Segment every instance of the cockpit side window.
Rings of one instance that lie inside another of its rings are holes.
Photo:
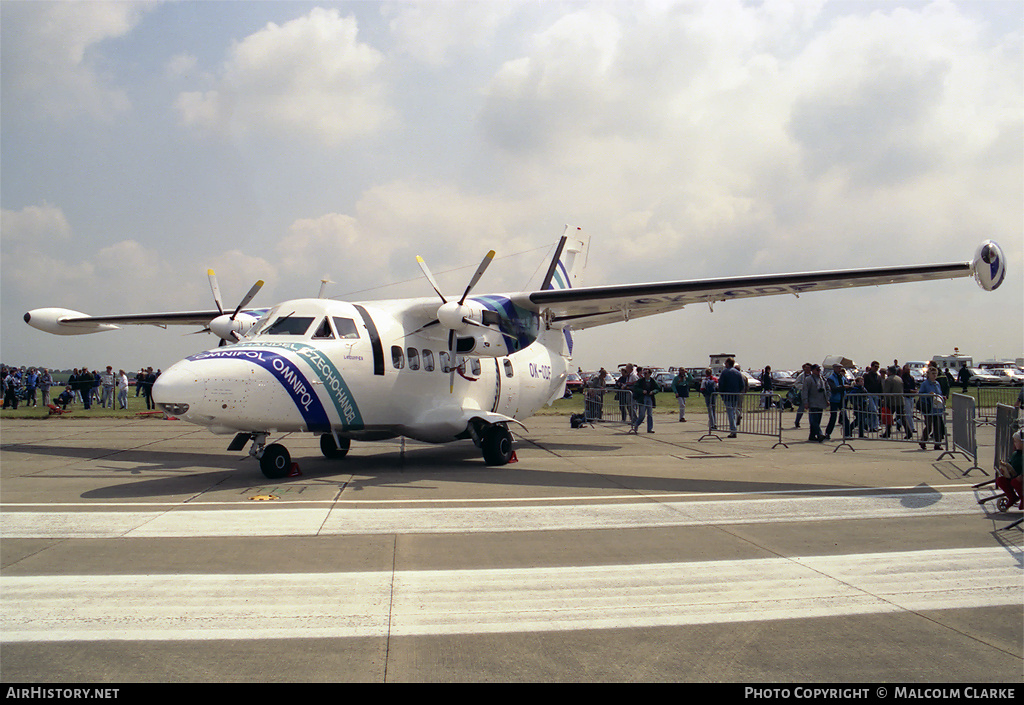
[[[312,336],[313,339],[332,339],[335,337],[327,318],[324,318]]]
[[[333,317],[333,322],[338,334],[339,338],[344,339],[358,339],[360,336],[354,320],[349,318]]]

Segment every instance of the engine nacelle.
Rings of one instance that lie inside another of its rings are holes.
[[[209,325],[210,331],[222,339],[232,343],[236,342],[246,335],[253,326],[259,321],[261,317],[244,312],[240,312],[232,318],[229,313],[219,316],[211,321]]]
[[[33,327],[48,333],[59,335],[81,335],[120,329],[117,325],[86,321],[74,321],[74,319],[85,319],[89,318],[88,314],[64,308],[42,308],[32,310],[26,313],[23,318],[26,323]]]
[[[511,354],[505,338],[500,331],[481,327],[472,328],[471,335],[457,335],[456,340],[456,353],[468,357],[503,357]]]
[[[980,245],[975,254],[972,264],[973,275],[980,286],[988,291],[998,288],[1006,276],[1006,260],[1003,252],[999,245],[991,240],[987,240]]]

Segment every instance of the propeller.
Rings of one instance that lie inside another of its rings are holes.
[[[413,332],[418,332],[434,325],[441,325],[448,329],[448,348],[451,367],[450,372],[450,392],[453,392],[456,363],[455,343],[457,331],[464,330],[466,326],[488,327],[471,319],[470,315],[474,309],[463,305],[469,294],[479,281],[495,256],[495,251],[491,250],[484,257],[459,300],[455,302],[449,301],[442,292],[425,261],[422,257],[417,255],[416,259],[422,271],[430,284],[442,301],[437,313],[437,318]]]
[[[227,319],[226,324],[228,328],[228,334],[236,340],[240,340],[239,332],[231,327],[239,313],[255,296],[264,284],[264,280],[258,280],[241,300]],[[224,309],[216,276],[214,269],[208,269],[208,275],[212,293],[221,318],[225,316]],[[216,332],[221,339],[218,346],[225,346],[229,342],[221,333]],[[202,332],[212,332],[211,327],[213,320],[211,324],[206,326]]]
[[[334,283],[326,275],[320,280],[321,284],[317,298],[323,298],[328,284]]]

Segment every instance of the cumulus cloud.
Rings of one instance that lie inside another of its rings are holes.
[[[27,206],[18,211],[3,209],[0,213],[0,229],[3,233],[3,241],[5,248],[12,243],[29,243],[48,240],[67,240],[71,235],[71,227],[61,208],[44,203],[38,206]]]
[[[624,272],[656,247],[664,260],[677,259],[700,266],[716,260],[706,252],[727,252],[734,269],[792,267],[794,246],[810,266],[820,259],[813,242],[837,242],[836,258],[877,258],[898,235],[915,251],[934,241],[935,229],[944,230],[943,242],[957,242],[956,212],[966,200],[943,198],[940,194],[978,192],[965,216],[980,214],[995,194],[971,181],[1006,177],[1004,185],[990,184],[1003,198],[1020,182],[1020,52],[988,50],[980,21],[950,2],[845,15],[818,4],[716,2],[638,5],[625,12],[612,5],[595,5],[567,14],[536,33],[522,55],[505,61],[487,87],[479,119],[483,136],[503,154],[520,189],[547,190],[549,204],[586,202],[593,220],[620,245],[614,267]],[[992,154],[996,144],[1014,145],[1000,157]]]
[[[4,58],[5,113],[13,106],[30,115],[61,119],[68,119],[81,115],[107,120],[130,108],[130,101],[124,90],[111,82],[94,53],[94,48],[105,40],[124,36],[134,28],[153,3],[97,2],[19,2],[4,4],[3,54]]]
[[[397,42],[399,52],[405,53],[417,60],[433,66],[446,64],[469,49],[477,48],[490,42],[498,29],[515,11],[516,3],[480,2],[402,3],[386,3],[382,8],[382,13],[390,18],[389,25],[392,35]]]
[[[331,145],[372,134],[386,127],[395,117],[386,100],[386,85],[383,79],[384,57],[379,51],[357,39],[358,27],[354,17],[342,17],[338,11],[315,8],[309,14],[280,25],[271,23],[233,45],[212,86],[205,90],[184,92],[179,95],[176,106],[184,123],[214,131],[240,135],[266,130],[279,134],[286,133],[306,135]]]

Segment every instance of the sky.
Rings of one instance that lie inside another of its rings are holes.
[[[997,292],[983,292],[970,278],[726,302],[578,332],[573,363],[586,370],[631,361],[658,366],[705,366],[711,353],[732,352],[744,368],[791,368],[838,353],[857,362],[925,359],[958,350],[979,360],[1024,356],[1024,4],[1013,0],[953,2],[622,2],[32,2],[5,0],[0,9],[0,358],[6,364],[161,369],[218,341],[187,328],[136,326],[97,335],[58,337],[30,328],[21,320],[28,309],[55,306],[97,315],[214,308],[206,271],[215,268],[225,305],[233,307],[258,278],[267,282],[251,306],[316,295],[322,278],[329,278],[328,296],[349,300],[435,295],[414,261],[421,254],[445,289],[459,294],[489,248],[498,254],[474,293],[532,290],[566,224],[591,235],[586,283],[602,285],[874,266],[968,261],[985,238],[1001,243],[1009,259],[1009,277]]]

